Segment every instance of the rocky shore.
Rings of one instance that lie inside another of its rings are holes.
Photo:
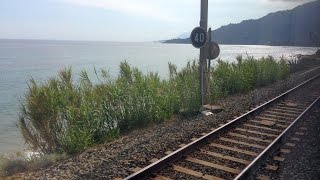
[[[160,158],[166,155],[165,151],[173,151],[179,148],[179,144],[186,144],[190,142],[192,138],[201,136],[201,133],[210,131],[210,129],[219,127],[219,124],[225,123],[229,120],[241,114],[298,84],[320,72],[320,68],[308,67],[310,68],[292,74],[285,80],[277,82],[269,86],[257,89],[246,94],[239,94],[224,99],[217,102],[217,105],[223,106],[224,111],[210,116],[203,116],[199,115],[194,117],[185,117],[177,115],[161,124],[154,124],[142,129],[136,130],[110,143],[105,144],[90,148],[80,154],[46,168],[31,172],[20,173],[9,178],[10,179],[20,178],[25,179],[107,179],[124,178],[132,173],[132,168],[147,166],[152,158]]]

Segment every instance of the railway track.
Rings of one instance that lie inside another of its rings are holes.
[[[279,148],[281,144],[291,138],[292,141],[299,140],[296,137],[292,138],[291,136],[299,126],[301,120],[314,105],[319,101],[320,92],[318,91],[309,95],[309,99],[305,97],[303,101],[287,97],[295,92],[318,79],[320,75],[318,75],[291,89],[269,101],[230,121],[226,124],[217,129],[215,129],[199,138],[195,139],[190,143],[173,152],[168,152],[167,155],[159,160],[153,159],[150,165],[142,169],[138,168],[134,169],[135,173],[124,179],[172,179],[171,174],[179,174],[187,179],[246,179],[252,176],[255,172],[273,152]],[[278,169],[272,165],[267,165],[266,168],[272,170]],[[279,149],[283,153],[290,153],[289,149]],[[284,159],[280,155],[273,158],[280,161]],[[287,143],[288,146],[294,146],[294,143]],[[301,135],[304,133],[295,133],[295,135]]]

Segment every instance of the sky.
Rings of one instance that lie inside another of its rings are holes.
[[[116,41],[127,42],[140,42],[161,40],[175,38],[182,34],[191,32],[193,28],[199,25],[200,13],[200,0],[1,0],[0,5],[0,39],[41,39],[64,40]],[[291,9],[301,4],[311,1],[312,0],[209,0],[209,5],[208,26],[214,29],[232,23],[238,23],[243,20],[260,18],[271,12]]]

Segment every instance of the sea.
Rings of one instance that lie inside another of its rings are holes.
[[[117,77],[119,70],[119,63],[125,60],[145,73],[150,72],[158,72],[162,78],[168,77],[168,62],[176,64],[178,69],[186,65],[188,61],[198,59],[200,51],[189,44],[166,44],[158,42],[103,42],[81,41],[32,40],[14,40],[0,39],[0,154],[23,152],[28,151],[28,147],[24,142],[16,125],[18,118],[20,105],[24,102],[24,96],[27,92],[29,79],[33,78],[39,82],[43,82],[50,77],[55,75],[64,68],[68,67],[72,67],[75,79],[81,70],[86,70],[90,76],[94,77],[94,69],[107,69],[112,77]],[[318,48],[312,47],[265,46],[249,45],[220,45],[220,54],[217,59],[231,62],[235,61],[237,56],[242,55],[243,57],[252,56],[258,58],[270,55],[278,59],[283,56],[288,59],[293,59],[299,54],[314,54]],[[211,60],[214,65],[216,60]]]

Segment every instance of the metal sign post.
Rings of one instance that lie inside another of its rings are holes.
[[[208,33],[209,48],[208,49],[208,56],[209,58],[207,66],[207,74],[208,80],[207,78],[208,83],[207,90],[208,88],[207,95],[209,100],[211,100],[211,96],[210,81],[211,76],[210,72],[211,64],[210,56],[212,47],[211,38],[212,33],[211,32],[211,28],[209,28]]]
[[[200,85],[201,93],[201,109],[203,109],[203,105],[207,104],[207,100],[206,95],[208,94],[207,91],[208,83],[207,78],[205,74],[207,69],[207,44],[205,44],[200,50],[200,64],[199,68],[200,76],[200,81],[201,87]],[[201,0],[201,4],[200,23],[200,27],[204,29],[207,33],[208,15],[208,0]]]
[[[200,82],[201,102],[201,106],[200,110],[202,113],[205,112],[205,105],[209,103],[210,95],[210,60],[217,58],[220,52],[220,49],[217,43],[211,41],[211,27],[208,33],[208,30],[207,32],[208,20],[208,0],[201,0],[200,27],[198,27],[194,28],[190,36],[191,41],[193,46],[197,48],[200,48],[200,56],[199,60],[200,60],[199,66]],[[209,42],[207,37],[207,36],[209,37]],[[209,59],[209,62],[207,62],[207,59]]]

